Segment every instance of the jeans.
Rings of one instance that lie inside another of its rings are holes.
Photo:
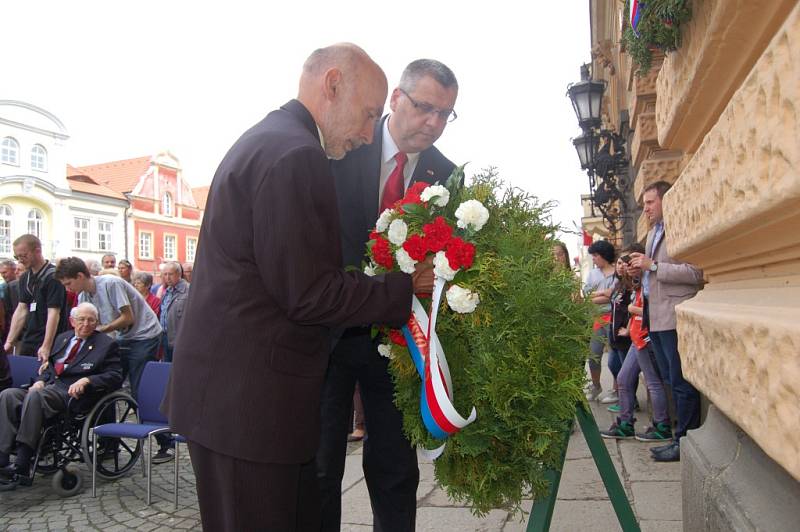
[[[161,345],[163,349],[163,357],[162,362],[172,362],[173,356],[174,347],[170,346],[168,340],[168,336],[166,331],[163,331],[161,335]]]
[[[617,378],[620,410],[619,419],[623,421],[633,422],[633,414],[639,371],[643,373],[652,403],[654,423],[660,423],[669,424],[669,419],[666,396],[662,383],[654,367],[649,348],[639,350],[632,344]]]
[[[160,338],[156,336],[152,338],[140,340],[136,340],[118,339],[120,355],[123,369],[123,380],[129,375],[132,397],[137,398],[139,385],[144,368],[148,361],[155,361]]]
[[[607,342],[608,332],[608,323],[595,331],[590,341],[590,348],[591,354],[588,360],[590,369],[597,370],[601,369],[601,361],[604,348]]]
[[[671,386],[676,408],[677,421],[674,436],[676,441],[685,435],[687,431],[699,427],[700,421],[700,393],[683,377],[678,345],[677,330],[668,330],[649,333],[657,360],[663,376]]]

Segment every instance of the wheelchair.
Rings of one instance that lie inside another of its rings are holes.
[[[106,423],[139,423],[138,405],[130,395],[122,391],[116,391],[97,397],[101,394],[70,401],[66,410],[45,423],[34,458],[30,482],[37,472],[45,476],[52,475],[51,488],[62,497],[73,496],[81,491],[83,478],[76,464],[84,463],[92,470],[95,459],[91,431],[94,426]],[[100,438],[98,444],[97,474],[103,479],[114,480],[126,474],[134,468],[142,453],[142,444],[138,439]]]
[[[45,421],[33,459],[30,476],[24,479],[20,479],[20,483],[31,484],[37,474],[52,477],[51,486],[58,495],[65,497],[76,495],[82,488],[83,478],[76,464],[86,463],[90,470],[94,467],[94,447],[92,439],[92,428],[103,423],[139,423],[138,403],[127,393],[120,390],[94,390],[89,391],[79,399],[70,399],[66,410]],[[114,480],[130,472],[142,455],[142,444],[140,440],[121,438],[99,438],[98,443],[98,455],[97,474],[103,479]],[[39,367],[35,358],[10,356],[9,360],[14,378],[14,387],[28,388]]]

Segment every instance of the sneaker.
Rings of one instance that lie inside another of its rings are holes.
[[[607,409],[609,412],[617,414],[618,413],[621,411],[621,405],[617,404],[615,404],[608,407],[607,408]]]
[[[616,422],[612,424],[610,428],[606,431],[601,431],[600,433],[603,438],[610,439],[630,439],[635,437],[634,425],[630,422],[620,421],[618,417]]]
[[[602,388],[594,385],[590,385],[586,390],[586,396],[587,400],[592,401],[596,400],[602,392]]]
[[[171,449],[167,448],[161,448],[152,458],[152,464],[159,464],[168,462],[174,459],[174,455]]]
[[[670,425],[663,423],[658,423],[654,426],[650,426],[642,433],[638,433],[634,436],[638,441],[649,442],[653,442],[671,440],[672,438],[672,433]]]
[[[600,401],[601,404],[608,404],[617,403],[619,400],[619,396],[615,390],[612,390],[606,394]]]

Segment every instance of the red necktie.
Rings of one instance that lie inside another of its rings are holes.
[[[408,159],[407,155],[402,152],[398,152],[394,157],[397,164],[395,168],[389,176],[384,186],[382,199],[380,209],[381,214],[385,210],[393,207],[396,202],[403,198],[405,189],[404,167]]]
[[[73,361],[77,354],[80,348],[82,341],[80,338],[77,338],[75,342],[66,359],[62,362],[55,362],[55,369],[56,375],[61,375],[67,365],[68,365]]]

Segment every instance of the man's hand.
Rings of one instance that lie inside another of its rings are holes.
[[[45,362],[41,364],[38,370],[38,374],[40,375],[46,370],[49,365],[49,363],[50,362],[46,361]]]
[[[44,381],[39,380],[35,382],[34,383],[28,390],[29,392],[31,391],[44,389],[45,385]]]
[[[415,271],[412,275],[412,279],[414,291],[415,294],[428,294],[432,293],[434,284],[433,261],[433,256],[428,256],[425,260],[416,264]]]
[[[617,333],[618,336],[629,336],[629,333],[627,328],[623,327],[620,327]]]
[[[86,387],[90,384],[90,380],[86,377],[80,379],[71,385],[68,390],[68,395],[75,399],[79,398],[85,391]]]
[[[39,349],[37,355],[38,359],[40,363],[44,363],[48,361],[50,356],[50,348],[45,345],[42,345]]]
[[[633,270],[647,270],[653,264],[653,260],[645,255],[637,252],[629,254],[631,255],[630,268]],[[631,271],[630,273],[634,275],[639,272]]]
[[[13,343],[7,341],[4,345],[4,352],[9,353],[13,350]]]

